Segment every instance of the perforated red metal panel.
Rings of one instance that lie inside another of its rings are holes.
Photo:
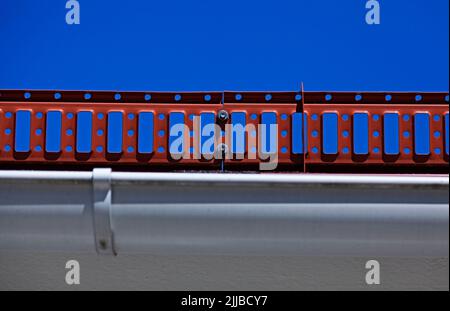
[[[0,92],[0,166],[39,165],[50,165],[62,168],[68,165],[87,166],[132,166],[138,170],[182,170],[186,169],[237,170],[260,170],[260,164],[269,161],[262,156],[261,150],[267,147],[276,151],[277,170],[301,172],[334,172],[342,170],[354,172],[381,172],[400,170],[413,173],[417,171],[448,172],[448,93],[370,93],[340,92],[218,92],[204,93],[53,91],[37,91],[5,90]],[[209,160],[198,154],[202,150],[203,134],[195,131],[194,124],[200,115],[206,116],[219,130],[214,132],[216,158]],[[169,116],[177,113],[178,122],[186,126],[184,141],[184,158],[176,160],[169,150],[170,133]],[[254,129],[245,133],[246,148],[242,159],[237,159],[233,151],[234,134],[226,131],[233,122],[233,115],[237,115]],[[90,112],[92,117],[92,128],[87,135],[89,142],[89,152],[78,152],[80,141],[77,135],[85,130],[83,123],[76,123],[82,112]],[[144,133],[149,140],[145,142],[149,152],[140,152],[140,117],[142,113],[150,113],[151,132]],[[261,123],[276,124],[277,130],[274,136],[260,127]],[[111,112],[118,113],[120,119],[116,125],[110,116]],[[119,152],[111,151],[113,143],[118,146]],[[228,150],[225,158],[216,156],[222,154],[222,150]]]
[[[220,169],[221,159],[206,161],[202,159],[193,159],[192,150],[187,150],[189,157],[178,160],[174,160],[168,152],[168,123],[169,113],[180,112],[185,115],[185,123],[189,128],[193,128],[193,116],[206,112],[216,113],[222,106],[222,93],[147,93],[83,92],[59,92],[35,91],[31,92],[9,91],[1,91],[0,112],[0,132],[2,133],[0,141],[0,162],[8,164],[30,163],[35,164],[118,165],[124,164],[128,165],[139,164],[142,170],[149,166],[155,168],[159,167],[173,169],[193,168],[200,165],[205,169]],[[153,131],[154,143],[154,152],[147,154],[141,154],[137,152],[138,116],[140,112],[152,112],[155,118]],[[86,111],[93,112],[92,151],[88,153],[77,153],[75,149],[77,128],[76,124],[77,113]],[[16,111],[27,110],[31,112],[30,152],[16,152],[14,148],[14,139],[15,117]],[[56,110],[62,112],[62,120],[61,151],[56,153],[45,152],[46,126],[46,113]],[[109,112],[119,112],[123,114],[122,152],[113,154],[107,152],[107,117]],[[192,147],[194,138],[190,135],[187,139]],[[24,101],[25,93],[30,93],[29,101]],[[57,100],[53,97],[59,93],[61,97]]]
[[[338,166],[344,165],[363,166],[378,166],[382,169],[388,166],[407,166],[411,167],[428,166],[448,166],[448,155],[445,151],[445,114],[448,114],[448,95],[443,93],[329,93],[318,92],[305,94],[305,101],[304,110],[309,116],[308,138],[310,142],[306,159],[307,168],[327,165]],[[338,117],[338,153],[334,155],[324,155],[322,151],[322,117],[323,113],[336,113]],[[355,113],[366,113],[369,117],[369,152],[365,155],[356,155],[353,151],[353,125],[352,118]],[[429,132],[430,150],[429,155],[416,155],[415,150],[414,139],[416,134],[414,130],[414,117],[417,113],[430,115],[430,128]],[[387,155],[384,151],[384,116],[389,113],[398,114],[399,120],[399,153],[395,155]],[[311,135],[314,131],[320,135]]]

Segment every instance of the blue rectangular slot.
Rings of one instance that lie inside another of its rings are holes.
[[[369,152],[369,118],[367,113],[355,113],[353,117],[353,142],[354,154],[359,155],[367,155]]]
[[[430,155],[430,119],[429,114],[425,113],[417,113],[414,117],[414,146],[416,155]]]
[[[246,112],[231,112],[232,132],[232,152],[235,154],[244,154],[246,149],[246,133],[245,129],[246,125]]]
[[[154,114],[151,112],[139,112],[138,127],[138,152],[143,154],[146,153],[153,153],[154,137]]]
[[[122,112],[109,112],[108,117],[107,152],[110,153],[122,153],[123,129],[123,116]]]
[[[62,120],[62,113],[59,111],[48,111],[46,121],[46,143],[45,148],[46,152],[52,153],[56,153],[61,151],[61,142]]]
[[[449,113],[448,113],[446,114],[445,115],[445,146],[446,154],[449,155],[449,148],[450,144],[449,139]]]
[[[178,112],[173,112],[169,114],[169,153],[172,155],[182,155],[184,152],[184,113]]]
[[[76,142],[76,153],[90,153],[92,150],[92,112],[88,111],[82,111],[77,114]]]
[[[399,132],[399,117],[398,113],[386,113],[384,116],[384,134],[383,132],[384,140],[384,153],[387,155],[398,155],[400,151]]]
[[[292,154],[304,154],[307,148],[307,115],[303,113],[294,113],[292,116]]]
[[[215,148],[214,138],[215,136],[215,113],[201,113],[200,116],[200,146],[201,146],[200,150],[202,155],[210,155],[214,154]]]
[[[261,123],[263,126],[261,132],[261,136],[260,141],[261,145],[261,149],[260,149],[263,154],[275,154],[277,151],[278,146],[277,146],[278,132],[273,125],[277,125],[277,118],[276,113],[272,112],[266,112],[261,114]]]
[[[338,115],[335,113],[324,113],[322,117],[323,147],[322,145],[323,154],[334,155],[338,153]]]
[[[31,112],[24,110],[20,110],[16,112],[15,136],[15,152],[30,152],[31,122]]]

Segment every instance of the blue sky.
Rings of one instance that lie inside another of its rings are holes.
[[[79,0],[81,7],[81,25],[69,25],[65,23],[65,0],[0,0],[0,88],[33,89],[148,90],[152,91],[239,90],[298,90],[301,81],[307,90],[426,91],[449,91],[449,0],[381,0],[381,25],[370,26],[365,23],[365,0],[257,0],[174,0],[168,1],[136,0],[131,1]]]

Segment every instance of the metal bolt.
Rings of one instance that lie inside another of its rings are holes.
[[[226,154],[228,151],[228,146],[226,144],[222,143],[220,143],[217,148],[217,151],[222,154]]]
[[[224,121],[228,120],[229,116],[228,112],[224,110],[220,110],[218,113],[218,118],[220,121]]]

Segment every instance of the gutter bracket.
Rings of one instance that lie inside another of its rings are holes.
[[[109,168],[94,168],[92,177],[93,185],[93,207],[94,229],[96,250],[98,254],[105,255],[116,255],[114,244],[114,235],[112,226],[111,215],[112,187],[111,189],[111,176],[112,170]]]

